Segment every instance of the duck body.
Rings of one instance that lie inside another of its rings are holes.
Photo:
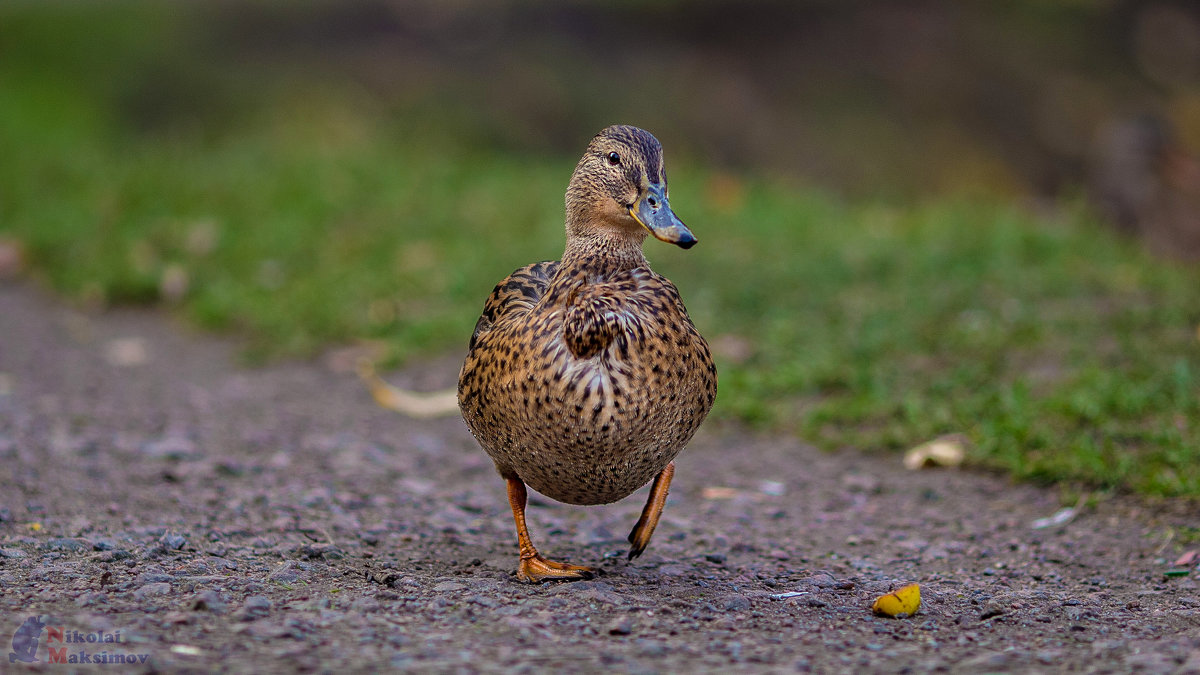
[[[650,481],[683,449],[710,410],[716,393],[716,373],[709,347],[690,321],[674,284],[644,266],[630,268],[601,256],[580,261],[544,262],[522,268],[497,285],[478,324],[460,379],[460,405],[467,425],[503,475],[515,475],[543,495],[565,503],[583,505],[608,503],[622,499]]]
[[[717,377],[709,346],[694,326],[673,283],[652,271],[641,250],[646,234],[688,249],[697,240],[669,208],[660,144],[649,133],[634,127],[608,127],[594,138],[574,171],[567,193],[566,247],[562,260],[537,263],[518,269],[494,288],[475,327],[459,380],[458,400],[465,423],[507,482],[522,557],[517,577],[523,581],[588,578],[592,569],[544,560],[529,541],[524,519],[527,485],[555,500],[580,506],[621,500],[653,479],[650,499],[631,536],[631,558],[641,553],[655,529],[674,470],[673,462],[708,414],[716,395]]]

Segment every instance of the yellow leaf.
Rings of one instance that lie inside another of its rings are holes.
[[[903,587],[893,592],[876,599],[871,608],[878,615],[896,618],[903,618],[914,614],[920,609],[920,590],[919,585],[914,583]]]
[[[42,526],[40,522],[33,522],[28,525],[29,529],[36,532],[41,530]]]
[[[962,464],[966,454],[964,439],[959,435],[950,435],[933,440],[913,448],[906,452],[903,461],[905,467],[911,470],[940,466],[945,467],[957,467]]]

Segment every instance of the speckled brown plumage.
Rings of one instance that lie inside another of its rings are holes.
[[[708,345],[692,324],[675,285],[650,269],[641,248],[647,232],[687,248],[696,240],[674,216],[667,203],[660,145],[649,133],[632,127],[609,127],[594,138],[574,172],[567,194],[567,244],[562,261],[537,263],[519,269],[495,287],[476,326],[459,381],[459,403],[465,422],[505,479],[524,482],[546,496],[571,504],[600,504],[620,500],[665,471],[705,418],[716,395],[716,372]]]

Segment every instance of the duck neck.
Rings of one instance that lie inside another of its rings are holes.
[[[642,247],[645,236],[644,232],[615,231],[608,228],[592,228],[583,232],[568,230],[566,246],[562,260],[562,264],[568,267],[579,266],[595,267],[607,272],[627,270],[648,266]]]

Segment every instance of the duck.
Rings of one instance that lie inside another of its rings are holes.
[[[629,536],[629,561],[644,553],[659,522],[675,470],[675,460],[708,415],[717,394],[717,372],[709,346],[694,325],[673,282],[651,270],[642,247],[647,235],[689,250],[698,240],[670,207],[661,143],[649,132],[633,126],[617,125],[604,128],[591,140],[573,172],[565,194],[565,247],[561,260],[537,262],[518,269],[493,287],[475,327],[459,377],[457,396],[462,419],[504,480],[516,529],[519,557],[516,578],[523,583],[593,578],[597,569],[543,558],[529,537],[525,515],[529,489],[570,506],[616,503],[652,481],[647,501]]]

